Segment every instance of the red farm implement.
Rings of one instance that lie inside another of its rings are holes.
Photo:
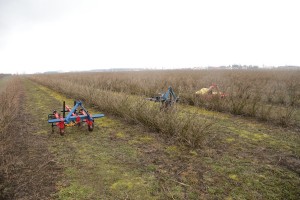
[[[52,127],[52,132],[54,132],[54,126],[57,126],[59,129],[59,133],[64,136],[65,131],[65,127],[70,126],[75,126],[75,125],[79,126],[83,123],[86,123],[89,131],[93,131],[94,127],[94,119],[96,118],[100,118],[104,117],[104,114],[97,114],[91,115],[83,106],[81,101],[75,101],[74,103],[74,107],[72,108],[68,107],[70,106],[65,105],[65,100],[63,103],[63,107],[62,114],[54,109],[53,113],[48,115],[48,123],[51,123]],[[67,112],[68,112],[68,116],[65,116]]]

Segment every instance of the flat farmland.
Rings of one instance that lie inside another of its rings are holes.
[[[299,72],[263,71],[188,71],[71,73],[44,75],[18,76],[10,79],[15,84],[6,84],[2,87],[19,86],[0,94],[3,103],[8,94],[21,94],[10,108],[16,108],[6,116],[16,113],[10,120],[2,120],[1,143],[7,145],[6,149],[2,150],[1,175],[3,179],[0,190],[2,197],[13,199],[193,199],[298,199],[300,194],[299,188],[300,184],[299,89]],[[89,132],[86,127],[67,127],[65,135],[60,137],[57,128],[52,134],[51,125],[47,123],[47,116],[55,109],[60,111],[63,101],[72,106],[75,99],[81,100],[91,113],[103,113],[106,117],[95,120],[96,124],[93,132]],[[168,86],[172,86],[174,90],[180,97],[180,101],[170,110],[160,111],[159,104],[144,99],[167,90]],[[217,98],[212,100],[204,99],[195,95],[196,91],[204,87],[208,87],[213,83],[217,83],[221,90],[228,95],[223,99]],[[17,140],[18,148],[11,150]],[[15,172],[24,176],[12,176]],[[2,112],[9,108],[2,106]],[[12,140],[3,140],[9,136]],[[9,162],[13,158],[15,162]]]

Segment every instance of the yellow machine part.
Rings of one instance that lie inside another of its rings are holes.
[[[201,89],[194,94],[207,94],[209,90],[209,88],[203,88]]]
[[[76,123],[71,122],[68,124],[64,124],[68,127],[77,125],[76,124]]]
[[[204,95],[209,93],[210,90],[212,92],[209,94],[215,95],[220,94],[216,91],[212,91],[208,88],[203,88],[201,89],[194,94],[200,95]]]

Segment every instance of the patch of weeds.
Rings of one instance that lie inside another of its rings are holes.
[[[117,138],[125,138],[126,137],[124,133],[123,132],[119,132],[117,133],[116,134]]]
[[[235,133],[236,133],[241,137],[255,141],[260,141],[265,140],[270,138],[270,136],[266,134],[262,133],[255,133],[245,130],[238,129],[233,127],[228,127],[228,129],[229,129]]]
[[[235,141],[235,139],[233,138],[226,138],[226,142],[230,143]]]
[[[100,126],[106,128],[104,127],[108,127],[113,128],[119,124],[119,123],[116,122],[116,120],[109,119],[108,117],[103,117],[105,118],[100,118],[102,119],[100,125]]]
[[[236,134],[242,138],[249,140],[253,143],[257,145],[257,144],[270,147],[276,149],[283,150],[291,150],[293,147],[293,143],[285,140],[281,138],[276,138],[268,134],[262,133],[252,132],[247,130],[241,129],[236,128],[231,126],[226,127],[235,134]]]
[[[91,199],[91,198],[93,194],[93,190],[91,187],[85,186],[82,185],[76,182],[74,182],[69,185],[69,186],[61,188],[59,192],[59,199],[62,200],[80,199]]]
[[[184,110],[185,112],[192,113],[196,113],[203,116],[208,117],[215,118],[223,120],[229,119],[229,115],[227,114],[219,113],[221,112],[212,111],[202,108],[193,106],[183,105],[179,105],[179,107],[178,111],[179,110]],[[181,108],[183,108],[183,109],[179,109]]]
[[[142,136],[144,137],[140,137],[139,140],[144,143],[148,143],[153,141],[153,138],[149,136]]]
[[[138,140],[134,139],[130,140],[127,142],[131,145],[141,144],[142,142]]]
[[[237,175],[235,174],[229,174],[229,178],[233,180],[238,181],[239,179]]]
[[[153,171],[153,172],[157,170],[157,166],[153,164],[149,164],[147,167],[148,172],[149,171]]]
[[[295,199],[299,192],[297,192],[297,176],[296,174],[286,170],[278,168],[274,166],[262,163],[254,163],[250,160],[238,158],[238,159],[228,155],[223,155],[221,159],[215,160],[210,159],[208,160],[204,160],[205,162],[209,161],[210,163],[211,171],[205,174],[204,179],[211,197],[222,198],[225,196],[231,197],[234,199],[253,199],[257,198],[262,199]]]
[[[110,186],[110,192],[114,199],[157,199],[156,195],[153,194],[153,189],[155,188],[150,188],[149,189],[147,181],[152,181],[156,178],[153,176],[148,176],[146,179],[142,177],[136,177],[136,178],[128,176],[128,174],[125,174],[122,178],[117,180],[112,184]]]
[[[198,154],[195,150],[191,150],[189,151],[190,155],[194,156],[198,156]]]
[[[171,157],[175,157],[180,155],[180,151],[178,147],[174,145],[170,146],[169,146],[165,149],[166,153],[168,153]]]

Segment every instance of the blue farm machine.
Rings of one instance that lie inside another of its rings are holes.
[[[69,106],[65,105],[65,100],[63,103],[63,107],[62,114],[54,109],[53,113],[48,115],[48,123],[51,123],[52,127],[52,132],[54,132],[54,126],[58,126],[60,135],[64,135],[65,131],[65,127],[71,126],[75,126],[75,125],[79,126],[83,123],[87,123],[86,124],[88,128],[88,131],[93,131],[94,127],[94,119],[104,117],[104,114],[90,114],[84,107],[81,101],[74,101],[74,106],[75,107],[71,108]],[[69,115],[65,116],[67,112],[68,114]]]
[[[173,87],[169,87],[167,91],[164,93],[160,94],[160,96],[151,97],[146,99],[152,101],[156,102],[160,102],[161,103],[160,110],[166,110],[172,107],[175,103],[179,101],[179,97],[177,96],[172,88]]]

